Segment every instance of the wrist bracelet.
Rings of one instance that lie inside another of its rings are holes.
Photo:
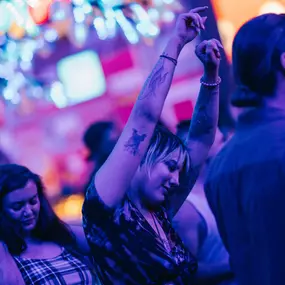
[[[176,67],[177,63],[177,60],[173,58],[163,54],[159,56],[162,58],[165,58],[171,61],[172,63],[173,61],[173,63]]]
[[[203,81],[203,76],[200,80],[200,83],[205,86],[208,87],[214,87],[218,86],[221,82],[222,81],[220,77],[218,77],[217,81],[214,83],[208,83]]]

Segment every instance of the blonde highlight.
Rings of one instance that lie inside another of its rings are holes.
[[[149,177],[150,177],[151,171],[156,164],[162,162],[169,160],[173,152],[178,150],[179,154],[178,159],[178,164],[183,165],[183,171],[188,171],[190,168],[190,160],[187,148],[186,147],[179,137],[178,137],[165,128],[160,126],[157,126],[152,137],[150,144],[146,153],[143,160],[142,159],[141,167],[144,167]]]

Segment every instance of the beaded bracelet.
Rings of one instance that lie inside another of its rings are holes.
[[[174,63],[175,67],[177,64],[177,60],[173,58],[163,54],[159,56],[162,58],[165,58],[169,60]]]
[[[218,77],[217,81],[214,83],[208,83],[203,81],[203,76],[200,80],[200,83],[205,86],[208,87],[214,87],[218,86],[221,82],[222,81],[220,77]]]

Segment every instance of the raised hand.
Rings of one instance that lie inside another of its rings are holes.
[[[196,38],[197,35],[199,34],[200,30],[204,30],[205,28],[204,24],[207,18],[208,17],[201,17],[199,13],[201,13],[207,10],[209,8],[206,6],[204,7],[198,7],[189,11],[188,13],[184,13],[178,16],[178,18],[176,24],[175,33],[181,41],[181,43],[185,45],[186,44]]]
[[[196,55],[204,65],[204,69],[205,75],[208,75],[212,77],[217,77],[218,75],[218,71],[220,63],[221,56],[220,51],[220,49],[224,49],[222,45],[219,41],[215,39],[210,39],[212,40],[207,40],[202,42],[198,45],[196,47],[195,51]]]

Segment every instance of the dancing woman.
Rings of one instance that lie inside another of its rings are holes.
[[[201,88],[195,109],[188,141],[186,145],[175,135],[160,127],[156,127],[167,95],[169,90],[179,55],[184,46],[195,38],[200,30],[204,29],[205,18],[200,17],[199,13],[204,12],[206,7],[193,9],[189,12],[178,17],[175,31],[146,82],[136,102],[126,125],[112,153],[96,174],[88,189],[83,207],[83,219],[85,232],[93,254],[94,259],[100,267],[100,275],[104,284],[190,284],[197,267],[196,261],[187,250],[171,226],[172,219],[188,195],[197,178],[200,166],[204,163],[214,139],[218,116],[219,87],[220,79],[218,75],[220,56],[219,49],[222,45],[216,40],[202,42],[196,49],[196,54],[204,66],[204,74],[201,80]]]

